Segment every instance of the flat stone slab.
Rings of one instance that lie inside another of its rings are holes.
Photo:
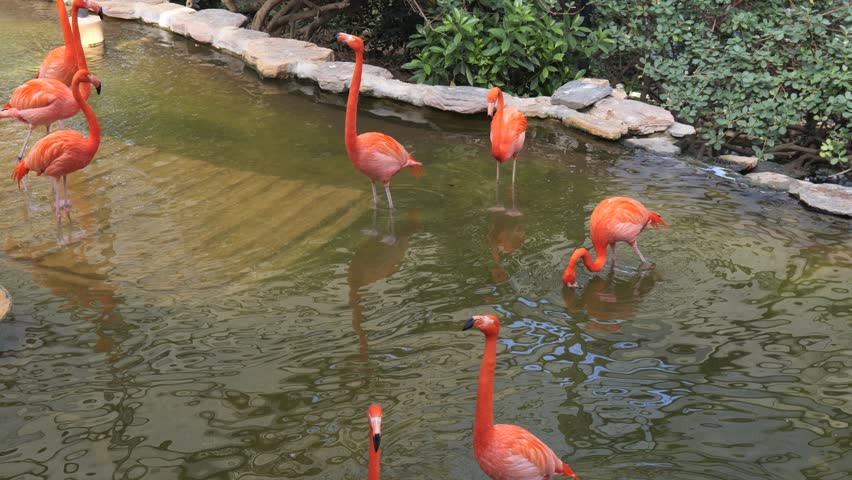
[[[11,298],[7,291],[0,285],[0,321],[4,320],[10,312],[12,307]]]
[[[216,48],[234,53],[239,56],[243,55],[246,45],[253,40],[268,38],[268,33],[243,28],[231,27],[223,27],[214,33],[212,41],[212,45]]]
[[[740,173],[754,169],[758,164],[759,160],[755,157],[751,157],[734,155],[722,155],[718,157],[719,162]]]
[[[756,186],[775,190],[786,191],[790,189],[791,185],[795,185],[799,183],[805,183],[783,174],[772,172],[758,172],[745,175],[746,180],[753,185]]]
[[[852,217],[852,188],[834,184],[812,184],[805,182],[801,182],[806,185],[799,185],[798,188],[790,189],[791,194],[798,197],[800,201],[809,207],[823,212],[846,217]]]
[[[677,138],[681,138],[686,136],[695,135],[696,131],[694,127],[692,126],[676,122],[674,122],[667,131],[671,135]]]
[[[666,130],[674,123],[674,117],[670,112],[662,108],[634,100],[620,100],[612,97],[608,97],[596,103],[589,112],[593,116],[608,120],[617,120],[626,124],[630,132],[639,135],[645,135]]]
[[[425,105],[441,110],[467,114],[479,113],[487,110],[487,89],[478,87],[462,86],[434,86],[428,90],[426,97],[423,100]]]
[[[390,79],[378,76],[370,75],[364,75],[362,82],[362,92],[367,95],[379,98],[388,98],[421,107],[425,105],[424,99],[432,87],[427,85],[407,83],[396,79]]]
[[[159,18],[158,25],[163,28],[170,29],[171,22],[173,17],[183,16],[184,17],[190,16],[195,14],[195,10],[191,8],[185,7],[181,7],[174,9],[166,10],[161,13]]]
[[[98,3],[102,8],[105,15],[112,18],[131,19],[137,19],[135,1],[133,2],[114,0],[112,1],[103,1]]]
[[[599,81],[595,79],[588,79],[586,80],[577,80],[569,82],[563,85],[555,92],[551,98],[551,102],[555,105],[562,105],[572,109],[578,110],[586,108],[592,105],[610,95],[613,91],[607,80]]]
[[[174,10],[164,13],[161,18],[159,24],[161,27],[166,28],[179,35],[188,36],[188,25],[191,18],[197,13],[192,9],[188,8],[184,10]]]
[[[663,155],[677,155],[682,151],[669,137],[648,137],[646,138],[632,138],[624,140],[624,144],[633,147],[639,148]]]
[[[137,2],[135,8],[135,15],[144,22],[146,23],[159,25],[161,17],[163,13],[172,10],[183,9],[187,8],[173,3],[164,3],[152,4],[141,2]]]
[[[330,61],[318,63],[300,63],[290,71],[296,77],[316,81],[322,90],[338,93],[348,90],[355,65],[353,62],[343,62]],[[393,79],[391,72],[383,68],[371,65],[363,65],[361,91],[368,96],[378,79]],[[367,81],[367,77],[374,77]]]
[[[258,71],[265,78],[285,78],[297,64],[306,62],[310,63],[323,62],[333,60],[333,51],[327,48],[319,47],[312,43],[289,39],[277,38],[265,38],[251,41],[245,46],[243,57],[247,63]]]
[[[567,114],[561,119],[564,125],[578,129],[599,137],[611,140],[617,140],[628,133],[628,126],[619,121],[603,119],[584,113],[578,112],[563,106],[559,106],[568,110]]]
[[[192,18],[188,20],[187,31],[190,37],[199,42],[204,43],[212,43],[214,34],[220,29],[224,27],[241,27],[247,20],[247,16],[222,9],[206,9],[197,12]]]

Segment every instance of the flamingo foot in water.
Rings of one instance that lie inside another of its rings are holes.
[[[494,206],[487,209],[487,211],[492,212],[502,212],[506,211],[505,207],[498,205]]]
[[[506,214],[507,216],[514,217],[522,216],[523,214],[521,211],[515,208],[512,208],[508,210],[507,209]]]

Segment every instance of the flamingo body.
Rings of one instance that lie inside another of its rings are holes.
[[[496,346],[500,328],[499,320],[493,315],[473,316],[465,325],[463,331],[475,327],[484,333],[486,340],[485,350],[480,368],[473,442],[474,446],[474,455],[481,469],[493,480],[547,480],[556,475],[564,475],[578,479],[572,469],[566,464],[545,444],[531,433],[519,426],[503,424],[493,425],[493,386],[496,361]]]
[[[64,45],[51,50],[44,58],[42,62],[36,78],[42,78],[55,79],[60,81],[70,87],[74,75],[77,71],[78,67],[76,53],[73,46],[74,38],[66,9],[63,0],[56,0],[56,4],[59,20],[63,35]]]
[[[337,36],[338,41],[345,43],[355,52],[356,61],[350,85],[346,113],[345,136],[345,143],[348,155],[355,168],[367,176],[371,180],[375,208],[378,207],[378,198],[375,188],[375,181],[381,181],[384,185],[388,200],[389,208],[394,208],[389,186],[391,178],[405,168],[410,168],[416,177],[423,173],[422,164],[414,160],[401,144],[387,135],[375,132],[371,132],[357,135],[357,113],[358,99],[362,77],[364,45],[363,40],[358,37],[340,32]]]
[[[523,149],[527,124],[526,119],[522,113],[512,107],[504,107],[503,93],[497,86],[489,90],[489,114],[492,113],[494,101],[497,105],[491,123],[490,139],[492,146],[492,154],[497,161],[502,163],[514,157]]]
[[[58,121],[73,117],[80,109],[70,89],[63,83],[57,79],[39,78],[27,82],[15,89],[10,100],[0,114],[0,118],[14,118],[33,127],[38,126],[46,126]]]
[[[639,235],[649,224],[657,228],[659,224],[668,226],[657,213],[648,210],[639,201],[626,197],[611,197],[602,201],[594,210],[590,219],[590,226],[592,243],[596,253],[596,258],[593,262],[589,253],[585,248],[575,250],[563,275],[563,282],[569,286],[576,286],[576,265],[580,258],[591,272],[600,271],[606,263],[607,247],[611,247],[615,257],[615,244],[620,241],[628,243],[634,250],[645,264],[649,264],[642,255],[637,246],[637,239]]]

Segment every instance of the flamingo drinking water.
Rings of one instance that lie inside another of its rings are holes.
[[[405,168],[410,168],[416,177],[423,172],[421,163],[414,160],[401,144],[389,136],[381,133],[371,132],[357,135],[356,121],[359,92],[362,77],[364,44],[361,38],[343,33],[338,33],[337,40],[348,45],[355,53],[356,60],[352,78],[350,84],[346,115],[345,132],[345,142],[347,153],[355,168],[367,176],[371,182],[374,204],[377,209],[379,202],[375,182],[380,180],[383,184],[387,195],[389,208],[394,208],[390,190],[390,184],[391,178]]]
[[[611,197],[602,201],[593,211],[590,221],[591,238],[596,255],[596,259],[592,262],[590,253],[584,248],[576,249],[572,255],[566,269],[563,274],[563,281],[566,286],[577,287],[575,267],[581,257],[590,272],[597,272],[603,269],[607,258],[607,246],[611,247],[614,267],[616,258],[616,242],[621,241],[628,243],[638,255],[644,264],[650,265],[639,250],[637,244],[638,235],[650,224],[657,228],[659,224],[668,226],[657,213],[648,210],[639,202],[633,199],[625,197]]]
[[[499,320],[493,314],[483,316],[474,316],[464,324],[463,331],[476,327],[485,334],[485,350],[480,369],[473,439],[475,457],[484,473],[494,480],[547,480],[556,475],[562,475],[577,478],[572,469],[559,458],[550,448],[528,431],[518,426],[503,424],[493,425],[493,390],[497,344],[500,328]]]

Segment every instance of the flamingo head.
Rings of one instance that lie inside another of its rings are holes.
[[[500,327],[500,323],[496,316],[491,315],[472,316],[465,324],[462,330],[464,331],[474,327],[480,330],[487,336],[491,335],[495,336],[499,334]]]
[[[78,8],[83,8],[93,12],[97,13],[99,17],[103,20],[104,16],[103,10],[101,6],[94,0],[74,0],[72,5]]]
[[[562,276],[562,280],[565,286],[572,287],[577,287],[578,285],[576,281],[576,274],[575,269],[573,265],[569,265],[565,270]]]
[[[487,98],[488,106],[488,117],[492,116],[496,107],[499,98],[502,94],[502,90],[498,87],[492,87],[488,92]]]
[[[338,33],[337,38],[338,41],[347,44],[352,50],[357,51],[364,51],[364,43],[362,39],[356,36],[344,33]]]
[[[379,450],[381,435],[382,408],[375,404],[374,404],[369,407],[367,414],[370,427],[370,435],[372,446],[377,453]]]

